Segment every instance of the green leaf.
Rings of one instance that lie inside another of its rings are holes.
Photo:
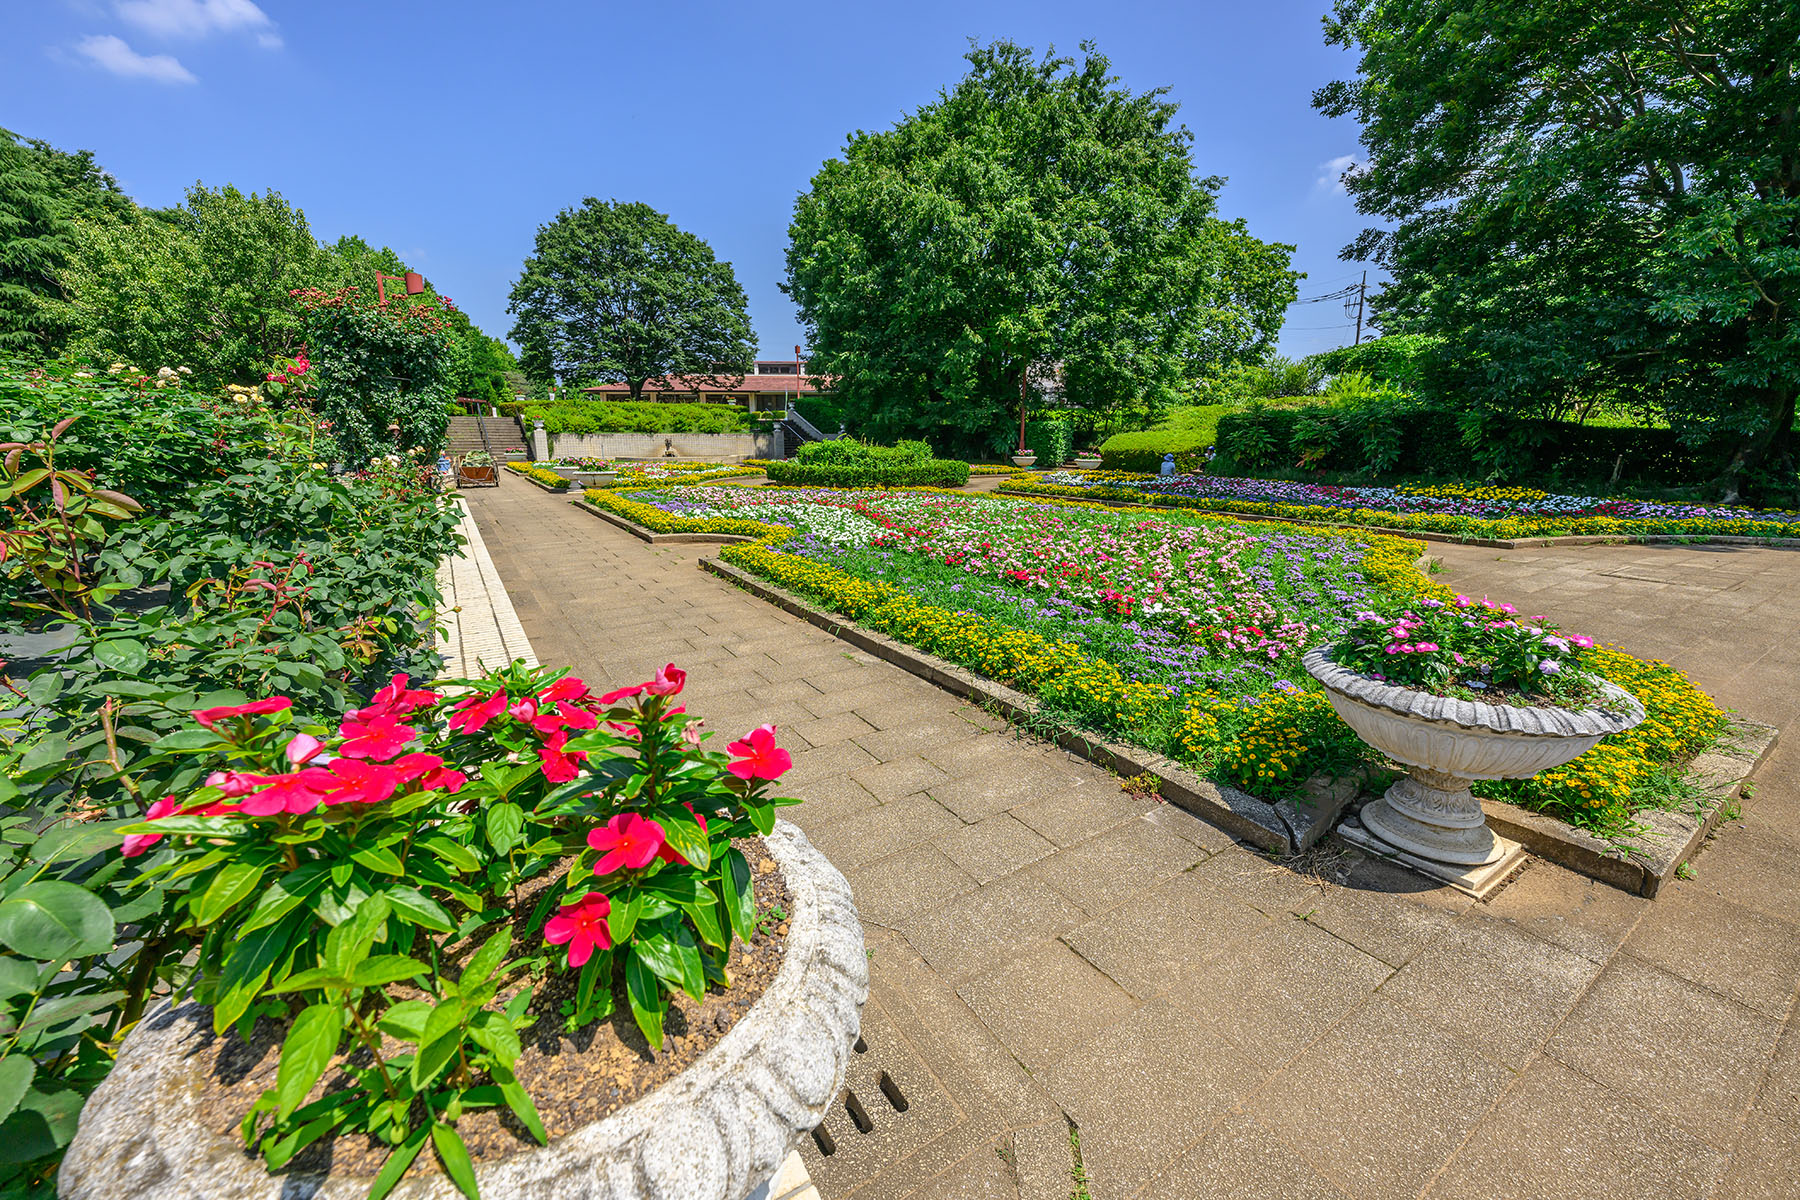
[[[215,1032],[222,1034],[241,1017],[261,990],[274,964],[284,956],[310,915],[296,910],[276,924],[250,933],[237,940],[227,957],[222,970],[214,1013]]]
[[[459,844],[444,837],[421,838],[418,844],[432,853],[449,865],[463,872],[477,872],[480,868],[480,861],[471,851]]]
[[[652,1049],[660,1049],[663,1042],[663,1017],[667,1001],[656,975],[637,952],[634,946],[626,958],[626,983],[627,997],[635,1020]]]
[[[727,912],[733,929],[739,938],[748,941],[754,933],[755,923],[752,877],[747,861],[741,851],[734,847],[725,854],[720,870],[720,875],[723,886]]]
[[[34,1034],[40,1034],[72,1020],[115,1006],[126,995],[121,990],[98,993],[67,995],[51,999],[41,999],[32,1009],[29,1016],[19,1025],[18,1034],[21,1039],[28,1039]]]
[[[234,906],[247,897],[257,888],[265,872],[265,867],[244,862],[233,862],[222,868],[194,907],[195,923],[202,928],[214,924]]]
[[[661,928],[647,935],[641,933],[632,944],[634,949],[659,977],[699,1000],[704,996],[704,971],[692,932],[684,925],[676,924],[673,929]]]
[[[503,961],[511,945],[512,933],[510,926],[503,926],[486,941],[470,958],[462,974],[460,981],[464,987],[488,981]]]
[[[461,1137],[452,1126],[435,1122],[429,1129],[434,1148],[446,1174],[470,1200],[480,1200],[473,1167],[470,1157]]]
[[[0,1163],[23,1163],[50,1156],[67,1144],[74,1135],[84,1096],[71,1088],[47,1092],[30,1088],[20,1100],[14,1111],[0,1123]]]
[[[631,894],[618,893],[611,896],[608,917],[608,928],[614,946],[622,946],[630,939],[636,928],[642,908],[642,900],[635,892]]]
[[[351,856],[353,860],[380,873],[397,876],[404,875],[404,865],[398,855],[386,847],[372,846],[365,846],[352,851]]]
[[[522,1085],[506,1073],[506,1080],[500,1084],[502,1096],[508,1106],[526,1128],[543,1144],[548,1144],[548,1135],[533,1101]],[[500,1077],[501,1072],[495,1072],[496,1079]]]
[[[322,957],[324,964],[339,975],[350,976],[358,964],[367,957],[373,944],[382,934],[391,908],[385,895],[377,894],[363,899],[351,917],[333,928],[327,936]]]
[[[277,995],[316,989],[346,989],[354,985],[351,978],[328,967],[315,967],[289,974],[268,988],[268,994]]]
[[[426,1023],[432,1011],[432,1004],[423,1000],[408,1000],[396,1004],[380,1017],[377,1024],[381,1031],[391,1036],[410,1042],[418,1043],[423,1035]]]
[[[668,843],[694,868],[704,871],[710,866],[711,858],[709,838],[692,818],[663,815],[657,820],[663,829]]]
[[[372,987],[408,979],[421,974],[429,974],[429,967],[405,955],[378,955],[364,960],[356,966],[351,977],[352,985],[359,987]]]
[[[414,1062],[411,1074],[414,1088],[422,1091],[455,1055],[462,1041],[462,1027],[463,1009],[460,1002],[448,1001],[434,1007],[425,1023],[419,1042],[421,1048]]]
[[[470,1026],[470,1034],[477,1044],[492,1054],[502,1067],[511,1068],[523,1051],[517,1032],[503,1014],[491,1011],[479,1012]]]
[[[485,811],[486,833],[489,842],[497,854],[506,855],[520,839],[524,823],[524,812],[519,806],[510,802],[501,802],[488,806]]]
[[[58,962],[111,950],[115,939],[115,922],[105,903],[87,889],[66,881],[48,880],[30,883],[0,902],[0,941],[21,955],[47,962]]]
[[[11,956],[0,956],[0,1002],[15,996],[28,994],[37,990],[41,976],[39,966],[34,962]]]
[[[428,929],[443,933],[450,933],[455,928],[449,916],[442,907],[419,891],[409,886],[400,885],[387,888],[381,893],[387,900],[396,914]]]
[[[226,744],[218,734],[202,727],[183,727],[161,738],[150,747],[151,752],[157,754],[198,751],[222,746]]]
[[[279,1063],[276,1090],[278,1120],[284,1120],[303,1102],[307,1094],[325,1071],[336,1052],[343,1030],[343,1010],[339,1003],[333,1001],[313,1005],[302,1011],[295,1019],[284,1041]]]
[[[240,934],[250,932],[275,922],[298,905],[325,881],[324,864],[315,862],[306,864],[276,879],[261,895],[239,927]]]
[[[421,1125],[404,1139],[387,1158],[372,1184],[367,1200],[383,1200],[399,1182],[426,1142],[433,1126]]]
[[[145,667],[150,659],[143,643],[129,639],[109,639],[97,643],[94,648],[94,655],[103,665],[122,674],[135,675]]]
[[[701,938],[708,944],[724,950],[729,947],[729,937],[720,922],[718,902],[709,896],[704,902],[693,904],[685,904],[680,907],[693,922]]]
[[[15,1110],[35,1075],[36,1065],[30,1056],[25,1054],[10,1054],[0,1059],[0,1121],[4,1121]]]

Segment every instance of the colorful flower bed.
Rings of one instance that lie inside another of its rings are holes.
[[[640,488],[670,483],[697,484],[762,474],[759,468],[727,464],[693,463],[666,463],[647,461],[577,458],[526,463],[508,463],[506,468],[552,488],[565,488],[571,482],[556,469],[617,472],[618,479],[598,486],[608,489]]]
[[[1366,608],[1453,601],[1454,593],[1417,572],[1418,544],[1394,537],[1326,535],[1191,515],[1060,502],[1026,502],[925,488],[877,494],[804,490],[698,491],[671,489],[628,496],[592,491],[590,501],[658,531],[705,530],[759,538],[721,550],[721,558],[876,629],[1037,696],[1076,723],[1136,741],[1266,797],[1289,793],[1318,771],[1343,771],[1371,755],[1334,715],[1298,662],[1301,650],[1340,636]],[[1688,759],[1716,735],[1724,716],[1679,671],[1595,647],[1585,665],[1640,696],[1652,714],[1643,726],[1532,782],[1485,785],[1487,792],[1605,834],[1626,832],[1634,809],[1653,802],[1666,765]]]
[[[1102,499],[1343,524],[1440,533],[1499,540],[1557,536],[1587,536],[1800,537],[1800,511],[1567,495],[1526,488],[1459,486],[1344,487],[1288,481],[1222,477],[1198,473],[1161,477],[1126,472],[1054,471],[1008,481],[1001,490],[1012,494]]]

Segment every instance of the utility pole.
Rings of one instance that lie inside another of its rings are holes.
[[[1355,344],[1360,344],[1364,315],[1364,307],[1366,292],[1366,268],[1362,274],[1358,289],[1357,322]]]

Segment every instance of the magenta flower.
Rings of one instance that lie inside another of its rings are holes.
[[[671,663],[657,670],[654,678],[643,686],[643,690],[650,695],[663,696],[678,694],[683,688],[687,673]]]
[[[209,729],[216,729],[218,723],[231,718],[261,715],[285,710],[291,707],[292,701],[289,697],[278,696],[237,705],[223,706],[194,711],[190,714],[196,722]]]
[[[339,749],[342,756],[359,759],[389,759],[414,741],[418,735],[415,729],[402,723],[395,716],[380,714],[361,721],[353,716],[347,718],[340,727],[340,733],[347,739]]]
[[[246,795],[240,806],[242,812],[251,816],[271,816],[279,813],[302,814],[316,810],[326,793],[338,784],[338,779],[332,772],[316,767],[309,767],[295,773],[272,775],[244,775],[245,779],[257,786],[257,790]]]
[[[369,804],[379,803],[391,797],[398,789],[402,781],[402,773],[390,764],[365,762],[353,757],[341,757],[333,761],[329,769],[338,783],[323,796],[323,802],[327,805],[350,803]]]
[[[290,740],[284,750],[284,754],[288,761],[297,766],[303,765],[319,755],[325,748],[324,743],[317,738],[305,733],[298,733]]]
[[[164,835],[155,833],[126,835],[123,839],[122,852],[124,857],[135,857],[144,853],[154,844],[162,839]],[[151,804],[144,815],[146,820],[154,821],[173,814],[179,811],[180,806],[173,795],[169,795]]]
[[[790,753],[774,744],[775,725],[767,724],[756,728],[743,738],[727,745],[728,753],[738,757],[727,765],[727,771],[745,781],[756,779],[774,780],[791,768],[792,762]]]
[[[486,698],[472,697],[459,702],[452,708],[446,723],[451,729],[464,734],[472,734],[482,729],[492,720],[506,711],[509,698],[503,689]]]
[[[613,817],[602,827],[591,830],[587,839],[591,848],[604,852],[593,869],[595,875],[605,875],[624,867],[639,869],[651,863],[666,839],[661,825],[636,813],[622,813]]]
[[[563,749],[569,739],[567,731],[558,731],[547,738],[544,746],[539,752],[541,768],[547,781],[554,783],[565,783],[577,778],[580,763],[586,756],[586,751],[567,751]]]
[[[545,923],[544,940],[555,945],[568,944],[568,966],[578,969],[587,962],[595,949],[608,950],[612,944],[608,920],[610,900],[599,892],[589,892],[578,900],[560,905],[558,914]]]

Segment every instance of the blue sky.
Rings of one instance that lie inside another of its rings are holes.
[[[540,224],[589,195],[646,202],[708,241],[744,284],[763,357],[787,355],[802,332],[779,285],[793,199],[851,130],[886,128],[960,77],[968,42],[1003,38],[1069,53],[1091,38],[1134,91],[1167,85],[1194,135],[1197,170],[1229,177],[1220,209],[1263,239],[1296,244],[1304,297],[1355,282],[1360,268],[1337,254],[1364,224],[1335,180],[1358,150],[1355,126],[1312,111],[1312,89],[1351,70],[1352,59],[1321,40],[1322,1],[1079,4],[917,0],[903,4],[580,3],[568,0],[0,0],[0,125],[69,149],[90,149],[141,204],[172,205],[195,180],[284,193],[325,241],[349,232],[394,248],[493,335],[507,334],[506,296]],[[1337,301],[1292,308],[1280,349],[1294,356],[1348,343],[1352,332]]]

